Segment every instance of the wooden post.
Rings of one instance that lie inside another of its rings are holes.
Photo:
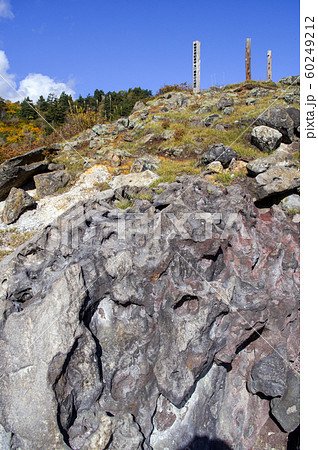
[[[245,55],[246,71],[246,80],[251,80],[251,38],[247,38],[246,41],[246,51]]]
[[[268,50],[267,55],[267,81],[271,81],[272,79],[272,65],[271,52],[272,51]]]

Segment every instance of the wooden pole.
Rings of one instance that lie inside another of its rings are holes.
[[[272,59],[271,52],[272,51],[268,50],[267,55],[267,81],[271,81],[272,79]]]
[[[251,80],[251,38],[247,38],[246,41],[246,50],[245,55],[246,73],[246,80]]]

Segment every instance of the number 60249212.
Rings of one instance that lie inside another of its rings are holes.
[[[314,76],[314,44],[315,46],[314,37],[315,39],[314,32],[314,17],[306,17],[305,20],[306,25],[305,26],[305,31],[306,29],[305,36],[305,51],[308,55],[305,56],[305,77],[308,78],[313,78]]]

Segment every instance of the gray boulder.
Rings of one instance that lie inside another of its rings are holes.
[[[26,192],[22,189],[16,188],[13,187],[10,192],[6,200],[3,212],[2,219],[6,224],[10,224],[16,221],[25,210],[35,205],[35,200]]]
[[[251,373],[251,379],[247,384],[249,391],[255,394],[260,393],[268,397],[273,397],[282,396],[286,388],[287,366],[286,368],[287,354],[286,348],[283,344],[276,347],[272,353],[258,361],[253,367]]]
[[[256,87],[250,91],[249,97],[257,97],[255,98],[263,97],[267,97],[273,94],[273,90],[271,89],[260,87]]]
[[[294,133],[299,136],[300,118],[300,113],[299,109],[292,107],[287,107],[286,110],[289,115],[293,121],[294,123]]]
[[[300,386],[299,373],[296,372],[290,369],[287,374],[287,386],[284,395],[280,398],[275,398],[271,400],[271,412],[282,428],[288,433],[294,431],[298,426],[300,422]]]
[[[286,151],[282,148],[280,148],[274,152],[270,155],[258,158],[248,163],[246,167],[248,171],[248,175],[254,177],[263,172],[264,172],[270,168],[277,166],[278,167],[292,167],[296,168],[297,164],[293,156]]]
[[[141,101],[137,101],[134,106],[132,112],[133,113],[139,110],[144,108],[145,107],[145,103]]]
[[[60,170],[52,172],[46,174],[42,174],[34,176],[34,180],[37,192],[37,195],[41,197],[52,194],[58,190],[58,189],[63,187],[67,184],[70,179],[70,174],[65,170]]]
[[[256,125],[264,125],[275,129],[279,131],[282,135],[282,142],[289,144],[294,140],[294,126],[295,128],[294,122],[288,113],[287,109],[276,107],[278,108],[271,108],[265,111],[256,121]]]
[[[205,165],[210,163],[213,161],[220,161],[222,164],[224,168],[228,167],[233,158],[236,159],[238,158],[238,154],[233,150],[229,147],[222,145],[224,144],[219,144],[217,145],[213,145],[208,151],[203,154],[200,160],[200,164]]]
[[[218,101],[216,105],[217,109],[222,110],[223,110],[227,107],[230,107],[234,105],[234,99],[231,97],[223,97],[225,96],[221,97],[219,101]]]
[[[253,129],[251,135],[251,143],[257,147],[262,151],[267,152],[271,152],[277,148],[280,144],[282,140],[282,134],[278,131],[272,128],[265,126],[259,126],[254,128]]]
[[[279,80],[279,84],[280,83],[285,86],[289,86],[292,85],[299,86],[300,84],[300,76],[287,76],[289,77],[285,77]]]
[[[287,195],[293,191],[300,187],[300,174],[298,169],[291,167],[276,167],[268,168],[268,170],[257,175],[249,184],[249,189],[255,201],[263,200],[278,195]]]
[[[212,125],[215,121],[221,118],[221,116],[217,114],[213,114],[208,116],[202,121],[204,126],[208,127]]]
[[[148,170],[152,171],[157,170],[161,161],[158,157],[152,156],[147,156],[139,158],[133,163],[133,164],[131,168],[131,172],[139,173]]]
[[[300,212],[300,196],[296,194],[292,194],[292,195],[286,197],[281,201],[279,205],[282,209],[285,212],[290,214],[291,213],[296,214]]]

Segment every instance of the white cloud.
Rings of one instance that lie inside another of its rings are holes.
[[[48,76],[35,73],[28,74],[20,83],[18,88],[17,84],[14,80],[16,75],[9,73],[9,62],[4,51],[0,50],[0,97],[13,101],[21,100],[28,96],[32,101],[36,102],[41,94],[45,99],[51,93],[58,97],[63,91],[70,95],[75,96],[75,91],[71,88],[72,82],[65,83],[56,81]]]
[[[16,88],[16,84],[14,80],[15,76],[13,74],[9,74],[8,72],[9,68],[9,63],[6,55],[4,51],[0,50],[0,97],[1,97],[5,99],[13,99],[18,96],[15,90]],[[13,88],[9,87],[11,85]]]
[[[40,74],[34,73],[30,73],[25,79],[20,82],[20,85],[18,90],[19,94],[23,96],[23,98],[28,97],[34,101],[38,101],[37,100],[41,94],[45,99],[49,94],[53,94],[58,97],[63,91],[70,95],[74,95],[76,93],[70,88],[70,83],[56,82],[48,76]]]
[[[11,7],[10,0],[0,0],[0,17],[4,18],[8,18],[10,19],[14,18],[14,15],[11,9]]]

